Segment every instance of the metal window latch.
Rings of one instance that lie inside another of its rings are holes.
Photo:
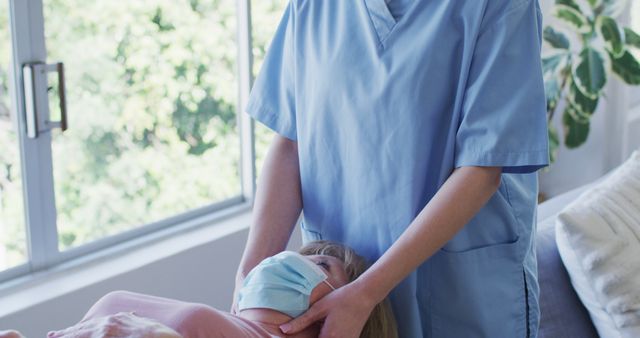
[[[23,75],[25,105],[27,136],[30,138],[37,138],[40,133],[59,128],[64,132],[68,127],[65,89],[64,66],[62,62],[51,64],[47,64],[39,62],[24,64],[22,69]],[[60,121],[51,121],[48,104],[47,87],[47,74],[50,72],[57,72],[58,76],[58,89],[60,113],[61,116]]]

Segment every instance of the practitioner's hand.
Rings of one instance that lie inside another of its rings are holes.
[[[122,338],[126,337],[133,338],[182,338],[181,335],[172,329],[152,319],[137,316],[131,312],[122,312],[111,315],[83,320],[75,325],[66,329],[58,331],[52,331],[48,333],[47,338],[101,338],[105,337]]]
[[[319,338],[339,337],[342,338],[358,338],[370,315],[376,304],[369,296],[364,288],[357,284],[352,282],[330,293],[315,303],[303,314],[287,323],[280,326],[280,329],[286,334],[294,334],[302,331],[317,322],[324,320]]]

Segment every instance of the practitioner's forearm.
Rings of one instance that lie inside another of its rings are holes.
[[[461,167],[456,169],[400,237],[375,264],[358,279],[356,283],[363,286],[374,302],[380,301],[404,278],[451,239],[486,203],[497,190],[500,182],[501,167]]]
[[[238,272],[239,276],[244,276],[263,259],[285,249],[294,227],[302,209],[302,203],[297,146],[296,142],[276,134],[271,144],[263,164],[263,168],[258,181],[252,216],[252,223],[249,233],[248,240]]]

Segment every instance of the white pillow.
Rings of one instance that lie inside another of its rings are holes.
[[[640,338],[640,151],[636,150],[627,161],[613,171],[606,179],[584,192],[558,214],[556,225],[556,241],[561,258],[570,276],[572,285],[588,311],[601,338]]]

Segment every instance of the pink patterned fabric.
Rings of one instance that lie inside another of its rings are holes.
[[[205,304],[184,302],[171,299],[124,291],[115,291],[106,295],[93,305],[84,318],[94,318],[122,312],[134,312],[139,316],[153,319],[175,330],[186,338],[240,337],[265,338],[282,337],[273,333],[278,329],[265,324],[248,320],[229,313],[217,310]]]

